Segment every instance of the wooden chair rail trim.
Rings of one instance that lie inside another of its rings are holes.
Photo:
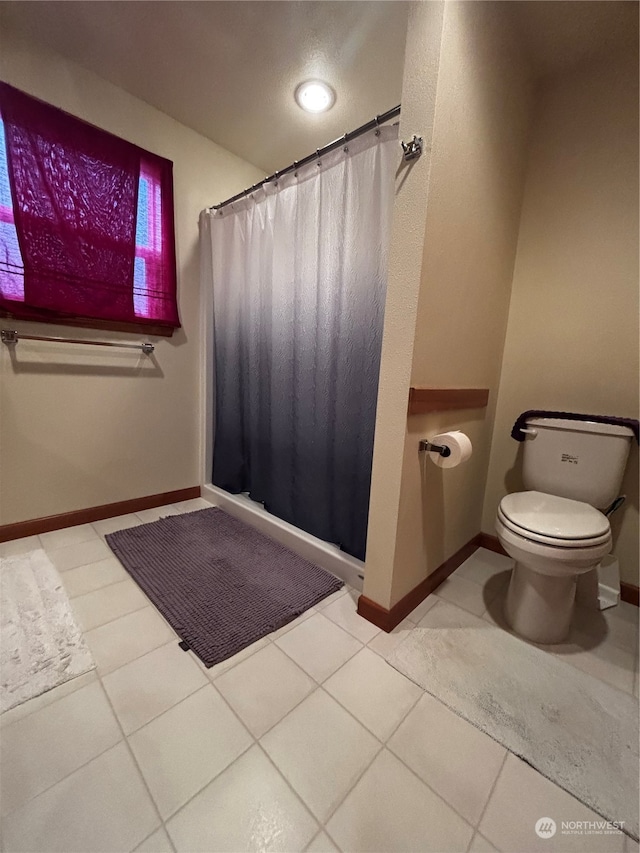
[[[488,405],[489,389],[468,388],[464,389],[411,387],[409,393],[408,415],[413,415],[448,410],[484,408]]]

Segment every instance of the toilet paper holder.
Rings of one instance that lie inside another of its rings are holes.
[[[433,444],[426,440],[421,440],[419,444],[419,451],[422,452],[428,451],[437,453],[443,457],[447,457],[451,455],[451,450],[448,446],[437,445]]]

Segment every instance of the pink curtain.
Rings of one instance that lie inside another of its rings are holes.
[[[0,82],[0,111],[4,122],[8,170],[16,232],[24,269],[24,302],[18,303],[0,295],[0,306],[17,316],[38,319],[75,317],[127,322],[149,322],[172,326],[179,326],[176,302],[175,257],[172,193],[172,163]],[[160,188],[159,224],[156,228],[156,251],[146,266],[146,273],[134,289],[138,195],[142,160]],[[137,311],[134,304],[137,289],[137,305],[145,304],[149,310]]]

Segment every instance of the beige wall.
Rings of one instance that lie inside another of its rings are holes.
[[[409,15],[402,97],[402,110],[399,130],[401,139],[410,139],[415,132],[423,137],[425,148],[421,157],[409,165],[405,164],[398,169],[390,251],[373,460],[364,590],[365,596],[385,607],[390,605],[399,506],[402,484],[402,465],[407,403],[421,279],[422,255],[430,174],[433,127],[445,3],[438,1],[411,4]]]
[[[2,26],[0,74],[3,80],[173,161],[180,315],[183,327],[170,339],[157,339],[153,362],[133,352],[26,342],[19,342],[13,363],[7,346],[0,346],[0,523],[9,523],[192,486],[200,483],[200,372],[201,368],[197,232],[198,213],[203,207],[227,197],[264,176],[257,169],[141,101],[65,59],[14,37]],[[70,335],[70,328],[5,320],[2,325],[33,333]],[[140,341],[143,336],[75,330],[80,337]]]
[[[509,437],[512,425],[519,412],[533,408],[638,417],[638,54],[590,65],[545,82],[538,93],[501,380],[483,518],[483,530],[492,534],[497,505],[505,492],[522,489],[519,445]],[[622,490],[629,496],[625,508],[612,517],[616,555],[620,558],[622,578],[638,583],[638,454],[634,445]]]
[[[499,3],[446,2],[443,11],[439,56],[436,66],[415,56],[419,30],[433,25],[434,13],[428,8],[409,24],[407,69],[412,76],[403,90],[402,137],[434,127],[427,194],[417,198],[404,189],[398,196],[395,213],[400,222],[417,213],[413,231],[396,229],[393,234],[377,428],[364,595],[389,608],[479,532],[495,402],[507,319],[525,165],[531,98],[529,75]],[[409,384],[431,387],[489,387],[491,394],[489,409],[405,418]],[[471,461],[455,469],[441,470],[419,458],[419,439],[446,429],[463,429],[475,445]],[[409,356],[407,342],[392,349],[389,310],[414,286],[419,297],[412,316],[415,327],[403,331],[414,342]],[[427,92],[436,91],[435,118],[430,114],[431,101],[421,94],[416,77]],[[417,257],[415,250],[415,232],[427,218]],[[406,121],[407,107],[412,108],[411,125]],[[393,383],[394,395],[385,389]]]

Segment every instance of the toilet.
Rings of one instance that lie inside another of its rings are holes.
[[[578,575],[593,569],[611,549],[612,541],[609,521],[604,512],[617,497],[627,461],[633,430],[618,424],[535,416],[526,421],[523,461],[523,482],[527,491],[506,495],[499,505],[496,522],[497,536],[503,548],[515,561],[505,604],[506,621],[513,631],[524,638],[540,644],[557,644],[566,639],[570,630]]]

